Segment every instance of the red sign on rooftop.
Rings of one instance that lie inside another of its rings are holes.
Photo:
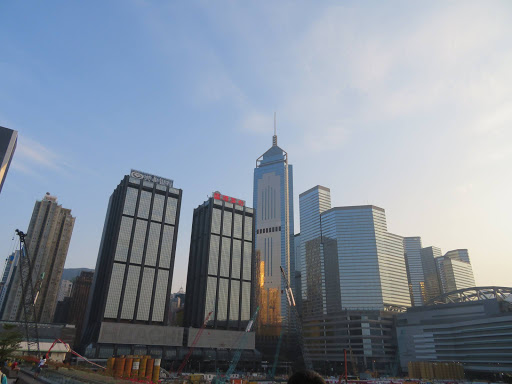
[[[219,192],[214,192],[213,194],[213,198],[217,200],[221,200],[227,202],[239,205],[240,206],[244,206],[246,201],[232,197],[225,195],[223,195]]]

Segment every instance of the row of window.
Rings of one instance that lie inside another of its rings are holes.
[[[220,236],[212,234],[210,240],[210,244],[208,268],[208,275],[219,275],[223,277],[229,277],[237,279],[251,280],[252,242],[243,242],[243,264],[242,261],[242,241],[237,239],[231,239],[227,237],[222,237],[222,245],[220,245]],[[230,258],[231,247],[232,245],[232,254]],[[230,265],[231,267],[231,276],[230,273]]]
[[[157,322],[162,322],[164,318],[166,296],[168,285],[169,271],[164,270],[134,265],[128,265],[114,262],[107,299],[104,318],[116,318],[121,308],[121,319],[147,321],[149,320],[154,280],[156,275],[156,285],[155,294],[153,300],[153,312],[150,320]],[[134,313],[139,284],[139,278],[142,271],[142,282],[140,288],[138,309],[136,314]],[[121,295],[123,287],[123,283],[125,283],[123,302],[121,303]],[[124,279],[126,268],[128,268],[126,283]]]
[[[257,234],[268,233],[276,232],[280,232],[281,230],[281,226],[277,226],[279,227],[272,227],[259,229],[257,230]]]
[[[122,262],[127,262],[133,224],[135,221],[135,228],[132,241],[132,246],[129,261],[133,264],[141,264],[142,262],[144,248],[147,231],[149,230],[148,239],[146,246],[146,251],[145,266],[156,266],[158,255],[158,247],[161,236],[162,242],[158,266],[161,268],[170,268],[172,253],[172,248],[174,237],[174,226],[153,222],[149,222],[142,219],[135,219],[127,216],[123,216],[121,222],[114,260]]]
[[[251,282],[243,282],[236,280],[230,280],[222,278],[218,279],[209,275],[207,282],[206,301],[206,315],[211,311],[214,312],[217,322],[223,322],[228,321],[228,305],[229,307],[229,321],[246,321],[250,319],[250,296]],[[217,302],[217,310],[214,309]],[[228,290],[231,284],[231,291]],[[217,290],[217,282],[218,284],[218,293]]]
[[[158,194],[153,195],[152,193],[144,190],[140,191],[138,189],[129,187],[127,190],[123,212],[124,215],[137,216],[138,218],[149,219],[152,196],[154,196],[153,201],[153,208],[151,212],[151,220],[160,222],[164,221],[165,223],[174,225],[175,223],[178,199],[170,197],[167,198],[167,207],[164,215],[164,208],[166,196]],[[139,195],[140,197],[139,206],[137,212],[135,212]]]
[[[222,210],[215,208],[212,211],[212,218],[211,233],[216,234],[221,234],[225,236],[233,237],[241,239],[243,230],[243,239],[247,241],[252,241],[253,221],[253,216],[245,216],[245,224],[242,228],[243,215],[235,212],[235,213],[228,211],[224,211],[224,216],[222,222],[222,227],[221,229]]]

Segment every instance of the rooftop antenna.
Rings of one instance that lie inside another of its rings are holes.
[[[273,142],[273,146],[277,146],[277,141],[276,124],[276,112],[274,112],[274,131]]]

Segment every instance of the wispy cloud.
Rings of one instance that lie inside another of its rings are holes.
[[[17,146],[13,160],[12,167],[16,170],[31,176],[37,176],[44,172],[52,171],[60,174],[64,176],[71,176],[72,168],[62,156],[39,142],[25,136],[19,135]]]

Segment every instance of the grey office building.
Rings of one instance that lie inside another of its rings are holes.
[[[32,281],[37,282],[40,288],[35,307],[35,317],[37,322],[49,323],[53,321],[61,279],[74,225],[75,219],[71,214],[71,210],[64,208],[56,202],[58,198],[47,193],[42,200],[36,202],[27,232],[26,239],[26,253],[30,258],[32,269]],[[23,316],[21,275],[19,267],[13,278],[11,289],[5,299],[5,305],[2,315],[2,320],[15,321],[21,321]]]
[[[1,192],[7,173],[15,151],[17,143],[18,132],[4,127],[0,127],[0,192]]]
[[[305,341],[316,369],[327,372],[332,368],[337,370],[343,358],[343,349],[351,352],[359,369],[386,369],[393,360],[396,347],[393,338],[393,314],[404,310],[411,305],[404,254],[403,238],[388,232],[384,209],[370,205],[330,208],[330,192],[328,188],[317,186],[300,195],[302,272],[302,289],[303,323]]]
[[[449,292],[461,289],[475,287],[475,281],[472,268],[469,259],[469,255],[467,249],[460,249],[456,250],[450,251],[443,256],[439,255],[436,259],[436,265],[442,293],[449,293]]]
[[[475,287],[440,296],[435,305],[429,305],[407,309],[406,313],[397,315],[397,334],[401,367],[403,371],[408,371],[408,362],[420,361],[439,362],[458,362],[463,364],[466,371],[470,371],[512,374],[512,288],[498,287]]]
[[[252,299],[253,295],[252,289],[254,257],[253,246],[254,210],[246,206],[243,200],[231,198],[216,191],[214,195],[194,210],[187,279],[185,313],[184,323],[185,327],[200,328],[208,314],[212,313],[207,324],[207,328],[234,330],[241,330],[245,329],[252,315],[253,309]]]
[[[422,306],[426,299],[425,294],[425,279],[422,262],[421,253],[421,237],[404,237],[404,245],[405,259],[410,292],[411,300],[411,304],[414,306]]]
[[[6,298],[11,289],[14,276],[18,266],[20,251],[16,249],[6,260],[4,270],[0,284],[0,318],[2,317],[5,301]]]
[[[162,354],[163,345],[181,345],[182,330],[173,330],[162,327],[169,324],[169,301],[172,282],[182,191],[173,187],[173,181],[146,173],[132,170],[130,174],[125,176],[110,197],[95,272],[88,304],[82,344],[88,346],[86,353],[92,357],[107,357],[113,354],[148,354],[146,346],[151,344],[153,349],[152,355]],[[139,345],[137,351],[132,349],[134,344]]]
[[[440,295],[442,291],[437,268],[436,263],[436,259],[442,255],[441,251],[438,247],[430,246],[421,249],[421,256],[423,268],[425,279],[425,303]]]

